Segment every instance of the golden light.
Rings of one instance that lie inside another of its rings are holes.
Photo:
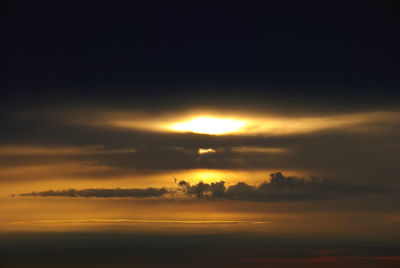
[[[198,148],[198,153],[201,154],[211,153],[215,153],[216,151],[215,149],[207,148],[200,148],[199,150]]]
[[[171,129],[176,131],[187,132],[191,132],[203,134],[211,134],[216,135],[225,134],[237,131],[247,123],[244,121],[224,118],[204,117],[199,117],[188,121],[179,123],[172,125]]]

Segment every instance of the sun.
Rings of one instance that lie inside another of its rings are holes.
[[[241,128],[247,123],[245,121],[228,118],[201,117],[197,117],[188,121],[177,123],[172,125],[171,129],[176,131],[185,132],[192,132],[202,134],[207,134],[218,135],[230,133],[235,132]]]

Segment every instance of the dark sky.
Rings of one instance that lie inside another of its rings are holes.
[[[12,101],[39,99],[43,98],[65,100],[71,98],[107,100],[111,97],[120,101],[127,97],[144,98],[151,100],[188,96],[209,97],[253,95],[287,98],[297,97],[323,99],[334,98],[340,101],[349,99],[360,102],[382,100],[383,105],[393,104],[392,97],[398,96],[399,77],[399,37],[397,24],[400,10],[394,1],[364,1],[341,4],[335,2],[325,3],[318,1],[270,3],[246,3],[238,1],[222,2],[193,1],[187,2],[117,1],[92,4],[87,2],[61,1],[12,1],[4,18],[3,46],[8,63],[4,88]]]

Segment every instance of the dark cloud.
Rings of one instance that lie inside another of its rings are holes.
[[[291,200],[324,199],[333,197],[339,195],[354,195],[370,193],[386,193],[390,191],[380,188],[355,185],[346,183],[333,179],[312,177],[308,180],[293,176],[285,176],[280,172],[270,174],[270,182],[265,182],[258,186],[253,186],[244,182],[240,182],[227,188],[224,181],[209,184],[202,182],[192,185],[185,181],[180,181],[178,184],[184,191],[188,195],[193,195],[200,199],[222,199],[237,200],[258,201]]]
[[[111,167],[112,171],[88,174],[75,174],[76,179],[83,176],[90,179],[105,178],[113,178],[117,175],[132,175],[142,171],[158,173],[163,171],[197,169],[217,169],[246,170],[259,169],[300,171],[304,173],[340,177],[350,182],[371,185],[383,185],[387,187],[399,187],[398,178],[400,167],[396,161],[400,152],[399,126],[395,123],[370,132],[366,131],[355,132],[345,128],[329,129],[313,133],[294,134],[281,136],[259,135],[228,135],[218,136],[187,133],[166,133],[116,128],[74,125],[68,125],[61,120],[48,121],[46,117],[33,120],[7,120],[0,134],[0,143],[4,146],[11,144],[51,147],[63,146],[84,147],[102,145],[105,151],[122,150],[117,153],[103,153],[56,155],[0,155],[0,168],[53,164],[71,162],[86,163],[95,167]],[[233,149],[242,146],[260,148],[283,148],[287,152],[281,153],[240,152]],[[217,152],[210,154],[198,154],[198,148],[214,148]],[[25,180],[35,180],[45,177],[27,175]],[[4,174],[0,181],[11,179],[18,179]],[[136,151],[122,151],[133,147]]]
[[[255,186],[242,182],[226,187],[224,181],[208,183],[200,182],[196,184],[192,185],[188,182],[183,180],[177,182],[178,189],[156,188],[148,188],[142,189],[138,188],[126,189],[88,189],[78,190],[74,189],[62,190],[54,190],[26,193],[20,194],[20,196],[58,197],[100,197],[104,198],[111,197],[134,197],[139,198],[160,197],[166,194],[176,194],[182,191],[187,196],[199,199],[211,199],[216,200],[220,199],[250,201],[294,201],[331,198],[340,195],[354,195],[371,193],[375,194],[392,192],[382,188],[353,185],[336,180],[327,178],[320,178],[312,177],[308,180],[293,176],[285,176],[280,172],[270,174],[270,181]]]
[[[209,184],[202,182],[200,182],[195,185],[191,185],[187,182],[183,181],[179,181],[178,185],[183,188],[186,194],[190,195],[194,195],[198,198],[200,199],[207,198],[225,198],[225,193],[226,189],[224,181],[217,182]]]
[[[163,133],[147,131],[122,129],[112,129],[100,127],[66,125],[62,123],[14,121],[8,123],[0,134],[0,141],[3,145],[12,144],[43,146],[85,146],[102,145],[110,149],[141,148],[137,152],[111,155],[91,155],[90,158],[114,165],[124,167],[161,169],[166,168],[173,169],[203,167],[209,165],[210,168],[232,168],[239,163],[230,163],[230,158],[236,158],[241,155],[243,160],[241,168],[252,167],[261,167],[269,162],[278,160],[283,156],[278,154],[264,154],[247,152],[235,152],[230,149],[237,146],[265,147],[284,148],[296,154],[289,154],[297,159],[298,164],[310,159],[317,165],[328,156],[338,161],[349,157],[362,159],[367,155],[371,157],[383,153],[389,154],[398,152],[400,142],[398,136],[394,134],[399,130],[398,126],[393,126],[381,131],[370,133],[352,133],[343,128],[321,131],[316,133],[296,134],[281,136],[259,135],[230,135],[218,136],[184,133]],[[198,148],[214,148],[219,149],[216,154],[204,154],[200,157],[197,153]],[[84,159],[89,157],[85,156],[69,156],[75,159]],[[373,161],[379,162],[382,157],[376,157]],[[9,162],[17,162],[16,158]],[[175,150],[181,147],[185,150]],[[126,159],[120,155],[127,155]],[[31,157],[26,157],[28,162]],[[284,155],[285,159],[290,155]],[[36,160],[41,156],[35,156]],[[358,164],[354,160],[352,164]]]
[[[164,188],[153,188],[149,188],[143,189],[134,188],[128,189],[119,189],[121,188],[113,189],[88,189],[78,190],[74,189],[62,190],[54,190],[35,192],[20,194],[20,196],[29,196],[52,197],[99,197],[103,198],[114,197],[133,197],[142,198],[155,197],[159,197],[167,193],[167,190]]]

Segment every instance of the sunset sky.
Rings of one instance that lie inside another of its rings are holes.
[[[400,90],[398,17],[400,9],[392,1],[370,1],[343,5],[319,2],[270,4],[233,1],[228,4],[199,2],[182,3],[143,1],[96,3],[74,3],[67,1],[20,1],[9,4],[2,24],[5,34],[2,52],[8,64],[2,73],[0,107],[0,257],[7,267],[352,267],[397,267],[400,263]]]

